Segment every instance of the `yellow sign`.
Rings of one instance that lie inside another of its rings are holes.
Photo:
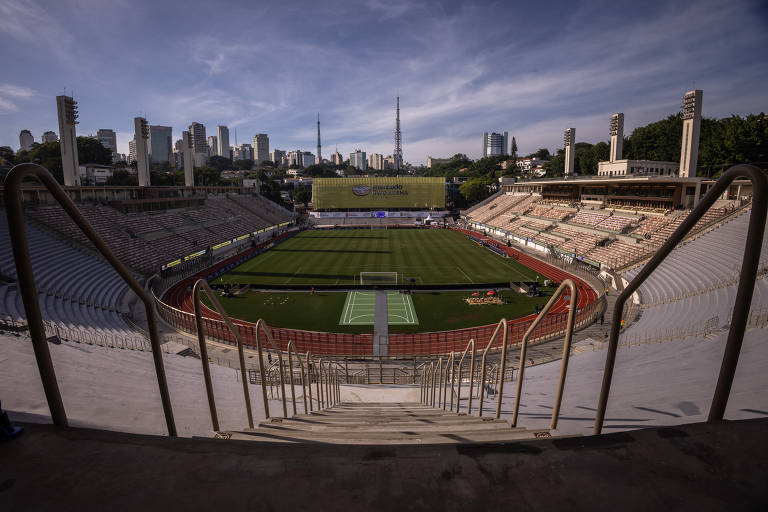
[[[227,240],[227,241],[217,244],[211,247],[212,250],[216,250],[217,249],[231,244],[231,240]]]
[[[445,205],[445,179],[441,177],[351,177],[349,178],[314,178],[313,183],[313,202],[316,209],[379,208],[383,209],[398,208],[444,209]]]
[[[194,258],[202,255],[205,254],[206,250],[202,250],[184,257],[184,261],[188,261]]]
[[[181,263],[181,259],[177,259],[163,266],[162,268],[165,269],[175,266]]]
[[[243,240],[251,236],[249,235],[251,234],[246,234],[236,238],[235,241],[238,241]]]

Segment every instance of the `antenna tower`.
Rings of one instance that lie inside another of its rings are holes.
[[[322,164],[321,148],[320,127],[320,118],[319,113],[318,111],[317,130],[317,162],[318,164]]]
[[[395,140],[394,159],[395,167],[396,171],[400,171],[402,160],[402,142],[400,126],[400,119],[399,100],[399,96],[397,96],[396,111],[396,117]]]

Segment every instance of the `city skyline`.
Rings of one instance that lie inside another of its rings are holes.
[[[9,0],[0,5],[0,35],[6,72],[0,82],[0,144],[18,148],[20,130],[29,128],[37,142],[44,131],[57,129],[55,96],[73,92],[81,110],[77,134],[95,133],[103,128],[116,130],[118,153],[128,153],[128,141],[133,138],[133,117],[143,116],[153,125],[172,126],[175,141],[192,122],[203,123],[212,135],[219,124],[239,131],[241,144],[259,133],[268,133],[274,147],[316,149],[317,111],[323,114],[323,142],[345,154],[364,147],[369,153],[393,154],[394,98],[400,95],[404,160],[419,165],[429,156],[446,157],[462,152],[475,159],[481,156],[480,134],[500,128],[516,136],[521,156],[542,147],[562,148],[562,133],[569,125],[578,128],[580,142],[608,141],[605,118],[618,111],[627,114],[626,135],[636,127],[679,112],[682,93],[693,88],[706,90],[705,118],[768,111],[768,92],[754,85],[766,81],[768,69],[763,59],[755,58],[768,43],[768,11],[754,2],[637,5],[601,4],[580,7],[561,19],[564,3],[505,6],[370,1],[358,4],[266,6],[273,22],[252,37],[245,26],[249,4],[232,3],[224,10],[141,3],[119,7],[63,2],[48,7],[30,0]],[[159,22],[164,13],[185,19],[199,16],[204,9],[206,22],[192,35]],[[377,72],[351,80],[339,70],[355,66]],[[288,33],[280,28],[300,11],[306,21]],[[350,26],[361,22],[374,27],[363,36],[350,35]],[[36,39],[20,28],[34,22],[46,36]],[[121,20],[109,34],[94,31],[109,19]],[[150,24],[144,21],[150,8],[161,10]],[[110,73],[117,62],[131,73]],[[273,70],[267,77],[245,68]],[[325,31],[308,30],[313,26],[327,27]],[[312,70],[298,76],[293,69]],[[340,8],[349,15],[336,16]]]

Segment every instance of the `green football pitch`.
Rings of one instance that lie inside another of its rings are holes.
[[[409,283],[412,278],[416,284],[462,284],[536,280],[538,274],[511,258],[504,258],[489,250],[474,243],[465,236],[455,231],[439,229],[401,229],[381,230],[359,229],[355,230],[317,230],[305,231],[250,260],[217,279],[215,283],[257,284],[266,287],[273,285],[342,285],[359,284],[359,272],[397,272],[400,283]]]
[[[339,323],[341,325],[374,325],[374,317],[376,301],[376,292],[366,292],[354,291],[348,293]],[[419,324],[411,296],[395,291],[391,291],[387,294],[387,303],[388,325],[412,325]]]

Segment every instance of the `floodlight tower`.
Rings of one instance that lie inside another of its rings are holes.
[[[138,182],[140,187],[150,186],[149,163],[148,146],[147,141],[149,137],[149,130],[146,119],[142,117],[134,117],[135,132],[134,141],[135,139]]]
[[[679,174],[680,177],[696,177],[696,173],[700,133],[702,102],[703,90],[692,90],[685,93],[682,99],[682,110],[683,128],[682,135],[681,156]]]
[[[60,137],[60,148],[62,163],[64,182],[64,186],[80,186],[79,165],[75,126],[78,122],[77,102],[71,96],[61,95],[57,97],[57,107]]]
[[[565,158],[565,165],[564,174],[566,177],[574,174],[575,150],[574,146],[575,142],[575,128],[569,128],[565,130],[564,136]]]
[[[614,162],[622,159],[623,147],[623,137],[624,117],[624,113],[616,113],[611,116],[610,123],[610,152],[609,161]]]
[[[194,165],[193,140],[189,131],[182,131],[182,150],[184,170],[185,187],[194,187]]]

